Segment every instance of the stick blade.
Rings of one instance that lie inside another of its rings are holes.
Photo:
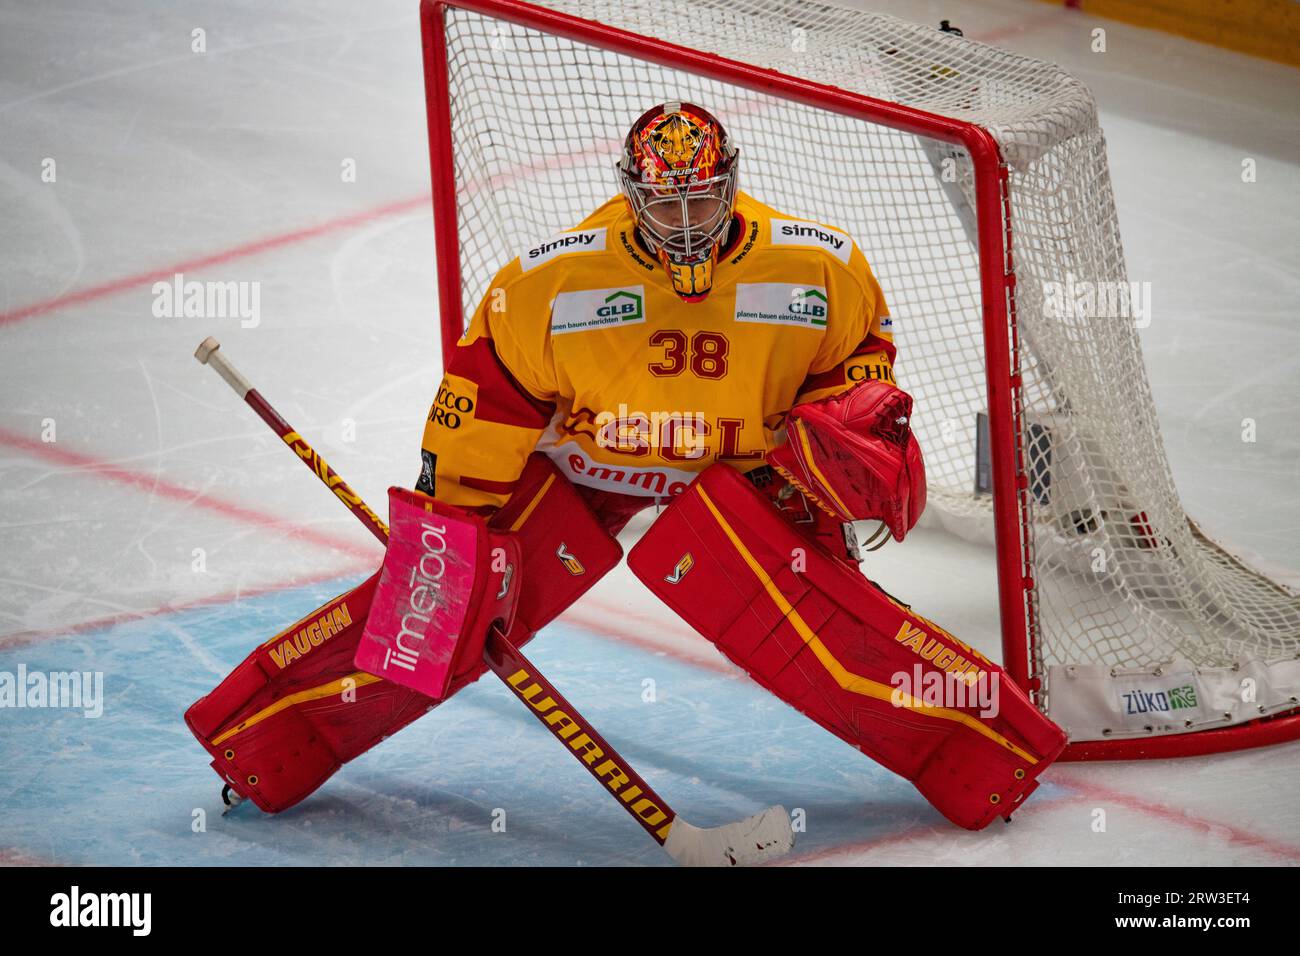
[[[794,837],[788,814],[782,806],[775,806],[738,822],[710,828],[695,827],[679,816],[674,821],[663,848],[679,863],[686,866],[720,866],[755,865],[776,859],[788,853],[794,845]]]

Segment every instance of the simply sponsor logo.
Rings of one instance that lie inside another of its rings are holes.
[[[1139,715],[1155,713],[1171,713],[1178,710],[1193,709],[1198,707],[1198,699],[1195,687],[1191,684],[1160,690],[1150,691],[1138,689],[1121,693],[1122,712],[1127,715]]]
[[[554,335],[645,323],[644,285],[627,287],[559,293],[552,302],[551,331]]]
[[[439,527],[424,521],[421,525],[420,545],[421,551],[398,602],[402,612],[399,630],[391,645],[386,648],[381,668],[387,670],[391,666],[414,672],[422,648],[447,568],[445,554],[448,548],[445,525]]]
[[[86,718],[97,718],[103,715],[103,696],[104,676],[102,672],[29,672],[25,664],[19,664],[16,672],[0,671],[0,708],[36,708],[81,710]]]
[[[74,884],[68,893],[56,893],[51,898],[50,926],[66,928],[87,927],[130,927],[134,936],[148,936],[151,931],[151,911],[152,897],[150,893],[97,893],[83,892]]]
[[[735,321],[795,326],[824,331],[827,323],[829,304],[825,287],[796,286],[785,283],[743,283],[736,286]]]
[[[932,707],[937,708],[976,709],[981,717],[992,718],[999,714],[999,674],[986,672],[973,682],[969,681],[962,675],[925,668],[917,663],[910,671],[900,671],[892,674],[890,682],[894,689],[891,695],[891,702],[895,707],[904,708]]]
[[[606,248],[606,230],[601,229],[563,233],[550,238],[539,244],[525,249],[519,256],[521,270],[526,271],[560,256],[577,252],[602,251]]]
[[[162,281],[154,283],[151,290],[153,294],[152,313],[156,318],[238,318],[242,328],[256,328],[260,323],[260,281],[230,281],[226,282],[186,280],[183,273],[176,273],[170,282]]]
[[[772,229],[772,244],[820,247],[834,255],[844,263],[848,263],[852,249],[852,240],[847,234],[820,224],[803,221],[773,219],[771,223]]]

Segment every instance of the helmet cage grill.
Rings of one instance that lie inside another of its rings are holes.
[[[622,167],[619,171],[624,193],[630,205],[640,233],[653,252],[666,254],[671,262],[695,262],[708,258],[725,235],[731,220],[737,187],[737,164],[733,161],[720,174],[680,184],[641,182]],[[692,222],[689,204],[711,199],[718,207],[702,222]],[[671,209],[677,217],[665,219],[663,214]]]

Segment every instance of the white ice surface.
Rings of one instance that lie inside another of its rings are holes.
[[[439,374],[433,252],[416,2],[369,2],[32,4],[4,0],[0,15],[0,316],[106,285],[105,290],[0,325],[0,668],[103,670],[109,706],[97,721],[58,711],[0,711],[0,861],[199,862],[655,863],[665,859],[495,684],[483,682],[344,770],[312,799],[285,816],[216,815],[218,782],[179,717],[257,642],[365,574],[380,549],[191,352],[208,334],[369,502],[381,509],[386,487],[415,478],[421,425]],[[1061,64],[1093,86],[1100,103],[1132,279],[1153,283],[1154,318],[1142,337],[1168,452],[1188,509],[1204,526],[1279,565],[1300,569],[1300,325],[1300,71],[1035,2],[891,2],[870,5],[928,24],[948,17],[975,37]],[[1300,860],[1300,744],[1181,762],[1057,766],[1012,824],[971,835],[951,828],[908,786],[757,690],[619,570],[532,647],[537,660],[680,811],[702,825],[738,818],[777,801],[808,814],[795,861],[832,863],[1295,863]],[[991,555],[986,549],[925,530],[869,561],[881,584],[984,649],[997,652]],[[216,255],[189,278],[261,282],[261,322],[154,318],[149,275]],[[1091,53],[1092,29],[1107,29],[1107,53]],[[193,809],[209,811],[207,833],[191,833]],[[507,833],[490,832],[493,809],[507,810]],[[189,51],[194,28],[206,30],[207,53]],[[1257,182],[1241,182],[1244,158],[1257,160]],[[658,704],[642,702],[644,679],[656,680]],[[1256,421],[1257,442],[1241,441],[1244,418]],[[343,160],[356,160],[356,183],[341,181]],[[41,181],[44,159],[56,161],[57,182]]]

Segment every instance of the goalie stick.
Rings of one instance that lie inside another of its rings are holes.
[[[755,865],[787,854],[795,840],[788,816],[783,807],[775,806],[737,822],[714,827],[695,827],[675,813],[669,806],[504,635],[499,628],[492,627],[484,652],[485,663],[539,720],[678,863],[693,866]],[[210,365],[367,528],[386,546],[389,527],[218,351],[221,344],[213,337],[205,338],[194,354],[200,363]],[[560,728],[577,726],[577,733],[562,734]],[[555,719],[561,712],[570,722]]]

